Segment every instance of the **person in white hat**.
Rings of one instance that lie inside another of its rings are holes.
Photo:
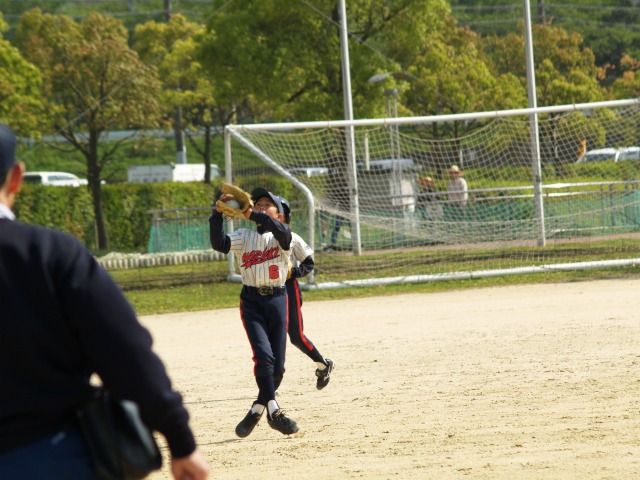
[[[449,177],[449,181],[447,185],[447,196],[445,206],[445,217],[451,221],[459,221],[465,219],[465,212],[468,199],[467,182],[462,176],[463,173],[457,165],[452,165],[448,171]]]
[[[450,204],[460,207],[466,206],[468,199],[468,186],[466,180],[462,177],[463,173],[457,165],[452,165],[448,171],[450,179],[447,186],[448,198]]]

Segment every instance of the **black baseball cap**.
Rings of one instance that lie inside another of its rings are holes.
[[[4,174],[10,170],[16,162],[15,153],[17,141],[16,137],[12,129],[7,124],[0,123],[0,175]]]
[[[278,209],[278,213],[284,214],[284,211],[282,203],[279,197],[270,192],[262,187],[258,187],[252,191],[251,195],[254,202],[257,202],[260,198],[267,197],[271,199]]]

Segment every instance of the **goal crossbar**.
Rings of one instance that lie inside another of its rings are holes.
[[[547,272],[556,268],[601,268],[618,265],[635,265],[640,254],[627,246],[612,247],[628,258],[550,263],[543,249],[512,253],[510,249],[529,248],[533,239],[542,248],[548,236],[556,244],[575,241],[588,246],[603,238],[626,238],[640,229],[640,162],[602,162],[602,173],[594,165],[577,165],[576,144],[587,148],[640,145],[640,98],[612,101],[507,110],[415,117],[233,125],[225,127],[226,181],[233,183],[237,177],[267,169],[279,178],[286,179],[300,195],[292,193],[297,222],[295,226],[326,265],[332,264],[330,255],[361,254],[354,244],[355,237],[364,254],[357,275],[371,276],[373,272],[403,262],[391,258],[397,249],[410,248],[424,252],[406,261],[413,268],[421,262],[427,262],[429,272],[399,276],[386,273],[386,278],[352,279],[338,284],[376,283],[426,281],[497,274]],[[459,164],[469,182],[467,207],[455,209],[454,194],[444,187],[450,165]],[[481,246],[499,253],[484,253],[498,268],[484,268],[467,253]],[[529,118],[541,115],[539,151],[534,151],[529,134]],[[453,271],[432,271],[441,268],[432,253],[446,246],[451,250],[445,260]],[[420,178],[431,178],[439,183],[437,193],[423,193],[418,184]],[[447,124],[473,125],[477,128],[447,136]],[[473,269],[458,265],[452,252],[462,252]],[[307,286],[334,288],[331,281],[317,283],[312,276]],[[349,148],[346,138],[352,134],[355,140],[355,155],[347,155]],[[230,279],[237,279],[237,269],[230,258]],[[538,175],[532,165],[539,156],[542,167]],[[536,201],[545,204],[544,209],[532,208]],[[502,255],[507,268],[495,260]],[[369,256],[388,257],[387,263]],[[587,248],[580,255],[592,255]]]

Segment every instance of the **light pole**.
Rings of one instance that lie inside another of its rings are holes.
[[[354,126],[348,127],[346,132],[347,148],[347,156],[350,162],[348,173],[351,202],[351,212],[354,216],[351,222],[353,254],[357,255],[361,255],[362,249],[360,233],[359,198],[357,180],[357,170],[355,152],[355,141]],[[348,42],[347,16],[346,13],[346,0],[339,0],[340,25],[341,62],[342,70],[343,98],[345,109],[345,120],[353,120],[353,113],[351,93],[351,81]]]
[[[394,118],[398,119],[398,105],[397,101],[398,91],[396,87],[392,89],[385,89],[384,93],[387,99],[387,107],[388,117],[391,118],[391,98],[393,98],[393,106]],[[396,122],[395,129],[396,134],[395,151],[395,158],[400,159],[400,145],[399,130],[399,126]],[[393,136],[391,143],[392,149],[391,155],[394,156],[393,149]]]
[[[396,120],[395,129],[390,128],[389,132],[390,136],[390,146],[391,170],[390,193],[392,205],[401,207],[404,215],[404,202],[400,169],[400,148],[399,125]],[[398,88],[384,89],[384,94],[387,100],[387,117],[392,118],[392,98],[393,100],[393,116],[397,121],[398,117],[398,105],[397,101],[398,93]],[[397,72],[385,72],[373,76],[369,78],[368,83],[380,83],[390,76],[394,76]],[[394,129],[395,131],[395,142],[394,139]]]
[[[398,117],[398,105],[397,101],[398,91],[397,87],[392,89],[385,89],[384,94],[387,99],[387,117],[391,118],[392,116],[391,100],[393,97],[393,115],[396,120]],[[390,129],[390,142],[391,158],[400,159],[400,147],[399,126],[396,122],[395,128],[396,138],[394,143],[393,130]],[[396,72],[386,72],[384,73],[376,74],[368,79],[368,83],[379,83],[383,81],[387,78],[396,74]]]

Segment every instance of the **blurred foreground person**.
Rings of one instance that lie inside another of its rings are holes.
[[[142,419],[149,429],[160,432],[166,438],[171,454],[171,471],[176,480],[201,480],[207,478],[209,467],[199,452],[189,424],[189,414],[183,405],[181,395],[173,389],[163,363],[152,350],[152,337],[138,321],[132,308],[115,283],[78,240],[58,231],[17,222],[11,209],[21,188],[25,166],[15,158],[16,136],[7,125],[0,124],[0,478],[15,480],[96,479],[96,474],[75,413],[92,395],[91,376],[96,373],[113,398],[131,400],[138,405]]]

